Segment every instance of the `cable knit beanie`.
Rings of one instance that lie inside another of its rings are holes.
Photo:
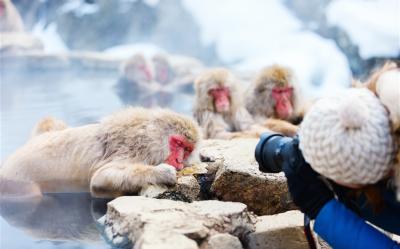
[[[310,164],[313,169],[324,176],[340,183],[349,184],[371,184],[375,183],[387,175],[392,166],[394,155],[394,142],[391,134],[388,114],[384,107],[373,93],[366,89],[349,89],[339,96],[322,99],[315,103],[306,115],[301,125],[299,133],[300,144],[300,148],[306,161]]]

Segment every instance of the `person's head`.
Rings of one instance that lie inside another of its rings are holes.
[[[313,105],[305,117],[299,131],[300,149],[305,159],[315,171],[341,185],[353,188],[358,188],[376,183],[387,176],[393,168],[395,145],[391,132],[388,113],[377,97],[367,89],[350,89],[340,95],[322,99]]]

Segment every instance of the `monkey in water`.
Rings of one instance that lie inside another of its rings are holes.
[[[268,127],[273,130],[278,131],[287,135],[292,135],[296,134],[298,128],[294,124],[299,124],[304,116],[305,109],[302,105],[301,96],[299,88],[295,83],[293,72],[288,68],[278,65],[274,65],[269,67],[264,68],[249,87],[246,93],[246,107],[256,121]]]
[[[197,146],[200,138],[199,129],[192,119],[165,109],[150,109],[130,107],[105,118],[99,123],[73,128],[60,129],[56,127],[53,131],[47,127],[42,132],[39,128],[37,134],[7,159],[0,169],[0,181],[7,182],[35,183],[42,193],[88,191],[95,197],[114,197],[126,194],[134,194],[139,192],[142,187],[149,185],[174,185],[176,181],[176,170],[182,169],[188,162],[189,157]]]
[[[207,138],[230,139],[238,137],[258,137],[261,132],[252,133],[252,131],[260,130],[259,127],[255,127],[251,116],[243,105],[236,78],[228,70],[221,68],[208,70],[200,75],[195,81],[195,91],[194,116],[202,128],[204,137]]]

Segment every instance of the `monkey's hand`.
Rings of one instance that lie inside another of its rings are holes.
[[[168,164],[163,163],[154,167],[154,173],[156,174],[157,180],[157,184],[161,184],[169,186],[174,186],[176,183],[177,174],[176,169],[172,166]]]

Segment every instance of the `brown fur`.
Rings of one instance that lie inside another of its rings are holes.
[[[243,105],[241,96],[239,92],[237,80],[235,78],[228,70],[221,68],[206,71],[195,80],[195,92],[194,115],[195,118],[202,128],[205,138],[212,138],[229,139],[240,136],[239,133],[233,133],[251,129],[253,122],[252,118]],[[218,113],[214,106],[214,100],[208,93],[209,90],[216,87],[227,87],[230,91],[230,108],[228,112],[224,113]]]
[[[31,134],[33,135],[31,136],[36,136],[46,132],[61,130],[62,130],[68,127],[67,126],[64,121],[56,119],[52,117],[46,117],[39,121],[38,123],[34,128]]]
[[[7,159],[0,170],[0,176],[4,179],[15,181],[38,183],[42,192],[85,191],[90,190],[93,196],[112,197],[127,193],[135,193],[146,184],[163,185],[175,184],[176,174],[175,168],[164,163],[169,153],[168,139],[170,135],[175,134],[184,135],[188,141],[197,146],[200,136],[197,125],[190,119],[184,116],[162,109],[128,108],[103,119],[99,124],[89,125],[44,133],[31,139]]]
[[[12,0],[0,0],[0,3],[3,3],[5,7],[4,14],[3,16],[0,16],[0,32],[23,32],[24,30],[24,26],[21,17],[18,12],[17,10],[11,1]]]
[[[272,91],[275,86],[282,87],[292,86],[294,89],[292,100],[292,104],[294,112],[288,119],[288,121],[294,122],[305,113],[301,113],[300,96],[299,88],[294,83],[295,79],[292,71],[288,68],[277,65],[275,65],[265,68],[259,73],[255,80],[250,86],[246,93],[246,108],[253,116],[257,122],[263,122],[267,118],[278,118],[278,117],[275,111],[275,102],[272,96]]]

